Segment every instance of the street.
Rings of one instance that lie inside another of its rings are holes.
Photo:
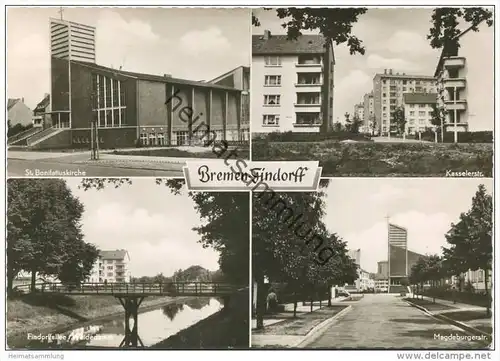
[[[445,336],[466,335],[463,331],[454,326],[443,323],[427,315],[416,308],[410,306],[399,297],[391,294],[366,294],[361,300],[352,303],[352,309],[336,322],[330,326],[317,338],[305,347],[310,348],[318,347],[323,348],[394,348],[401,349],[405,348],[418,349],[479,349],[485,347],[476,341],[460,340],[447,340],[439,339],[438,335]]]

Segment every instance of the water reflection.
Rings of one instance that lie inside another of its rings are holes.
[[[221,302],[214,298],[199,298],[170,304],[154,310],[142,313],[138,315],[138,324],[139,336],[146,347],[150,346],[163,340],[194,324],[220,310],[222,306]],[[103,323],[79,328],[67,333],[56,342],[49,346],[45,343],[44,347],[80,348],[88,346],[109,347],[118,347],[124,336],[124,315],[122,314],[119,318]],[[42,345],[35,345],[39,347]]]

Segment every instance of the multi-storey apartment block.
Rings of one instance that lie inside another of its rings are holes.
[[[455,132],[455,142],[457,132],[468,131],[478,131],[493,130],[494,108],[494,38],[493,27],[489,27],[483,21],[478,27],[478,33],[469,28],[462,32],[458,37],[460,48],[444,48],[437,65],[435,73],[438,86],[438,106],[444,110],[444,119],[445,131]]]
[[[360,104],[355,104],[353,113],[352,118],[353,120],[356,116],[361,123],[359,129],[360,132],[364,133],[369,132],[369,127],[366,126],[364,122],[364,103],[358,103]]]
[[[94,265],[90,276],[89,277],[88,282],[99,283],[105,282],[110,283],[118,282],[116,283],[130,282],[130,271],[128,267],[130,260],[128,252],[122,249],[123,250],[105,251],[100,251],[99,256]]]
[[[434,76],[414,75],[410,75],[403,73],[394,73],[392,69],[385,69],[383,74],[376,74],[373,80],[373,88],[374,110],[375,120],[381,135],[389,135],[391,131],[395,131],[394,127],[391,127],[392,114],[398,107],[403,106],[403,93],[436,93],[436,82]]]
[[[271,35],[270,31],[266,30],[263,35],[253,35],[252,40],[252,132],[266,133],[275,131],[282,132],[288,131],[299,132],[325,132],[331,129],[333,122],[334,56],[332,43],[328,43],[321,35],[303,35],[294,41],[288,40],[287,35]]]
[[[368,128],[371,129],[371,125],[374,120],[375,120],[374,113],[374,101],[373,92],[371,92],[364,95],[363,100],[364,111],[363,112],[364,116],[363,121],[363,125]]]
[[[428,128],[432,128],[433,126],[431,122],[433,115],[433,107],[435,107],[437,102],[437,93],[404,93],[404,112],[406,121],[405,126],[405,134],[413,134],[423,132]]]

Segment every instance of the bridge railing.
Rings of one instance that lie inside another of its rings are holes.
[[[84,283],[76,285],[57,283],[38,283],[34,286],[37,292],[46,293],[77,294],[136,294],[154,294],[171,296],[180,295],[223,295],[235,292],[241,287],[229,284],[205,282],[173,282],[169,283]],[[16,286],[16,289],[22,292],[27,293],[32,291],[30,284]]]

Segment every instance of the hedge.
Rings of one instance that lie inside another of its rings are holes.
[[[493,143],[493,131],[478,131],[476,132],[457,132],[458,143]],[[424,140],[434,142],[435,140],[435,133],[431,131],[421,132],[421,140]],[[444,143],[454,143],[454,132],[444,132]],[[441,136],[438,132],[438,142],[441,142]],[[418,132],[414,136],[415,139],[419,139]]]
[[[365,134],[357,133],[352,133],[344,131],[340,132],[317,133],[301,132],[290,132],[273,132],[268,134],[264,137],[269,141],[276,142],[317,142],[329,140],[335,140],[339,141],[344,140],[371,141],[370,136]]]

